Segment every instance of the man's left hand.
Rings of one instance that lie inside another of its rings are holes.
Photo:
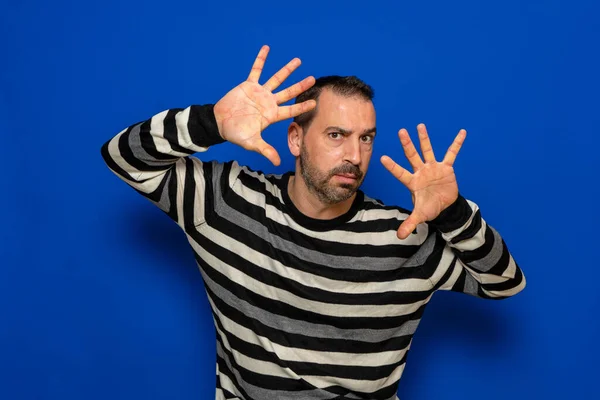
[[[466,131],[461,129],[441,162],[436,161],[432,147],[424,124],[419,124],[417,128],[423,159],[419,155],[406,129],[400,129],[399,136],[405,154],[414,171],[412,174],[387,156],[381,156],[381,163],[401,182],[411,191],[414,208],[411,214],[400,226],[397,232],[398,239],[406,239],[416,228],[421,223],[435,219],[445,209],[457,200],[459,192],[453,166],[456,157],[466,137]]]

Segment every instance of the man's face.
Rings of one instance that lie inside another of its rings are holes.
[[[347,97],[337,94],[326,88],[319,96],[316,114],[307,131],[303,133],[300,149],[300,163],[301,173],[308,188],[313,193],[324,203],[333,204],[346,200],[353,196],[364,180],[372,153],[372,149],[376,123],[375,110],[372,103],[357,96]]]

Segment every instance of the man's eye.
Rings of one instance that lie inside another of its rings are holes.
[[[362,141],[365,143],[371,143],[373,141],[373,137],[368,135],[366,135],[362,137]]]
[[[329,136],[333,139],[337,139],[341,136],[339,132],[332,132],[328,134],[330,135]]]

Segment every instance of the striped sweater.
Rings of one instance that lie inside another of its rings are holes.
[[[433,221],[422,224],[405,240],[397,239],[396,230],[410,212],[400,207],[387,206],[359,191],[349,212],[331,220],[312,219],[300,213],[288,196],[287,185],[292,172],[279,175],[258,172],[234,162],[202,161],[192,155],[224,141],[218,132],[212,105],[196,105],[185,108],[167,110],[123,130],[102,146],[102,155],[108,167],[121,179],[160,208],[182,228],[194,252],[212,310],[217,340],[216,399],[277,400],[324,399],[398,399],[396,394],[412,339],[427,304],[436,290],[452,290],[488,299],[502,299],[516,294],[525,287],[525,278],[498,232],[484,221],[476,204],[462,196]]]

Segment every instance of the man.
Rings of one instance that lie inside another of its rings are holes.
[[[399,132],[400,140],[414,171],[410,173],[384,155],[380,162],[413,193],[414,211],[384,205],[364,194],[359,188],[367,172],[377,129],[371,88],[356,78],[328,77],[316,81],[311,76],[284,90],[273,92],[301,63],[294,59],[261,86],[258,82],[269,48],[262,47],[247,79],[214,104],[167,110],[122,131],[101,148],[109,169],[168,214],[184,230],[196,256],[213,313],[217,340],[216,399],[394,399],[414,332],[434,291],[453,290],[484,298],[503,299],[524,289],[525,279],[499,234],[483,220],[477,205],[460,196],[452,166],[467,133],[462,129],[441,163],[436,161],[424,125],[418,126],[422,160],[405,129]],[[202,161],[190,155],[225,141],[262,154],[277,165],[281,162],[277,151],[263,140],[260,133],[271,123],[295,117],[288,130],[288,145],[296,160],[295,172],[278,175],[256,172],[233,161],[225,163]],[[278,106],[296,97],[295,105]]]

